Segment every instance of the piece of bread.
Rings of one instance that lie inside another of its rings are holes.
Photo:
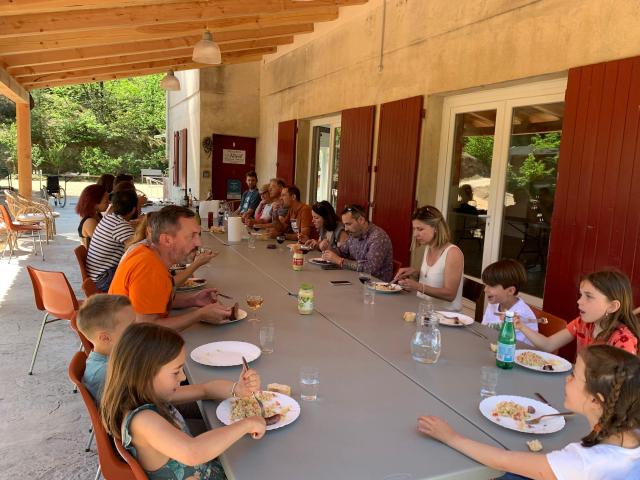
[[[490,350],[495,353],[497,352],[497,344],[494,343],[490,343]]]
[[[231,319],[229,320],[237,320],[239,312],[238,313],[239,308],[239,304],[237,303],[236,302],[232,308],[231,314],[229,318]]]
[[[542,444],[539,440],[535,439],[535,440],[528,441],[526,442],[528,447],[530,451],[534,452],[538,452],[542,450],[543,449],[543,445]]]
[[[406,311],[408,312],[404,312],[403,316],[403,320],[407,322],[414,322],[416,317],[416,313],[414,312]]]
[[[270,391],[280,393],[289,396],[291,396],[291,387],[288,385],[280,384],[276,383],[272,383],[267,385],[267,390]]]

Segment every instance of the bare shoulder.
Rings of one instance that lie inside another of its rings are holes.
[[[449,244],[444,248],[449,248],[448,252],[448,256],[450,256],[453,258],[457,259],[461,259],[465,256],[464,255],[462,251],[457,245],[453,244]]]

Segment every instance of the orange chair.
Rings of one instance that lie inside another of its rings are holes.
[[[83,282],[82,285],[82,289],[86,296],[89,297],[97,293],[105,293],[98,289],[98,288],[93,280],[89,276],[86,269],[86,261],[88,252],[86,247],[84,245],[80,245],[74,249],[75,256],[79,265],[82,278]]]
[[[568,323],[563,319],[540,309],[534,306],[530,305],[529,306],[537,318],[545,317],[549,323],[538,325],[539,333],[548,337],[559,331],[565,329]],[[575,363],[576,353],[576,343],[574,342],[561,348],[560,348],[558,352],[554,352],[572,363]]]
[[[69,377],[80,392],[90,417],[96,441],[98,455],[99,465],[96,475],[96,480],[101,472],[105,480],[146,480],[147,477],[143,470],[135,460],[131,458],[132,463],[128,463],[119,458],[114,449],[114,442],[116,446],[120,442],[115,442],[108,434],[104,427],[98,410],[93,398],[81,381],[85,368],[87,356],[84,352],[76,352],[70,363],[68,370]]]
[[[63,272],[54,272],[39,270],[31,266],[26,266],[33,286],[35,303],[38,310],[45,312],[28,374],[32,374],[37,355],[44,331],[46,325],[61,320],[68,320],[72,329],[78,334],[83,348],[88,353],[94,348],[91,342],[77,329],[76,320],[79,303],[66,277]]]
[[[37,236],[43,261],[46,259],[43,251],[41,234],[42,228],[39,224],[26,224],[14,223],[6,207],[0,204],[0,220],[4,225],[7,232],[7,240],[3,249],[1,258],[3,258],[5,250],[8,248],[10,253],[8,262],[10,262],[13,255],[18,246],[17,240],[21,233],[31,233],[33,244],[33,253],[37,256],[36,247],[36,240],[35,233],[37,232],[38,236]]]
[[[475,303],[475,309],[474,318],[475,322],[482,323],[484,312],[485,300],[484,285],[472,279],[464,277],[463,282],[463,291],[462,296],[467,299]]]

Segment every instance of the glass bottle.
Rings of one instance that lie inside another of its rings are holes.
[[[432,313],[430,316],[422,316],[418,315],[416,318],[416,331],[411,341],[411,352],[413,359],[421,363],[437,363],[441,352],[441,334],[438,327],[438,320],[436,315]]]
[[[301,271],[303,267],[304,261],[304,256],[301,249],[297,248],[296,248],[293,253],[292,262],[292,267],[294,271]]]
[[[513,369],[515,362],[516,340],[515,330],[513,324],[514,312],[512,311],[506,311],[504,322],[500,331],[497,345],[496,360],[497,367],[504,369]]]
[[[314,309],[314,293],[313,286],[307,283],[303,283],[300,287],[298,294],[298,313],[305,315],[312,314]]]

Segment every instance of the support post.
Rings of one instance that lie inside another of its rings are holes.
[[[16,103],[17,142],[17,159],[19,182],[19,193],[24,196],[30,199],[32,192],[32,173],[31,150],[31,134],[30,107],[29,103]]]

